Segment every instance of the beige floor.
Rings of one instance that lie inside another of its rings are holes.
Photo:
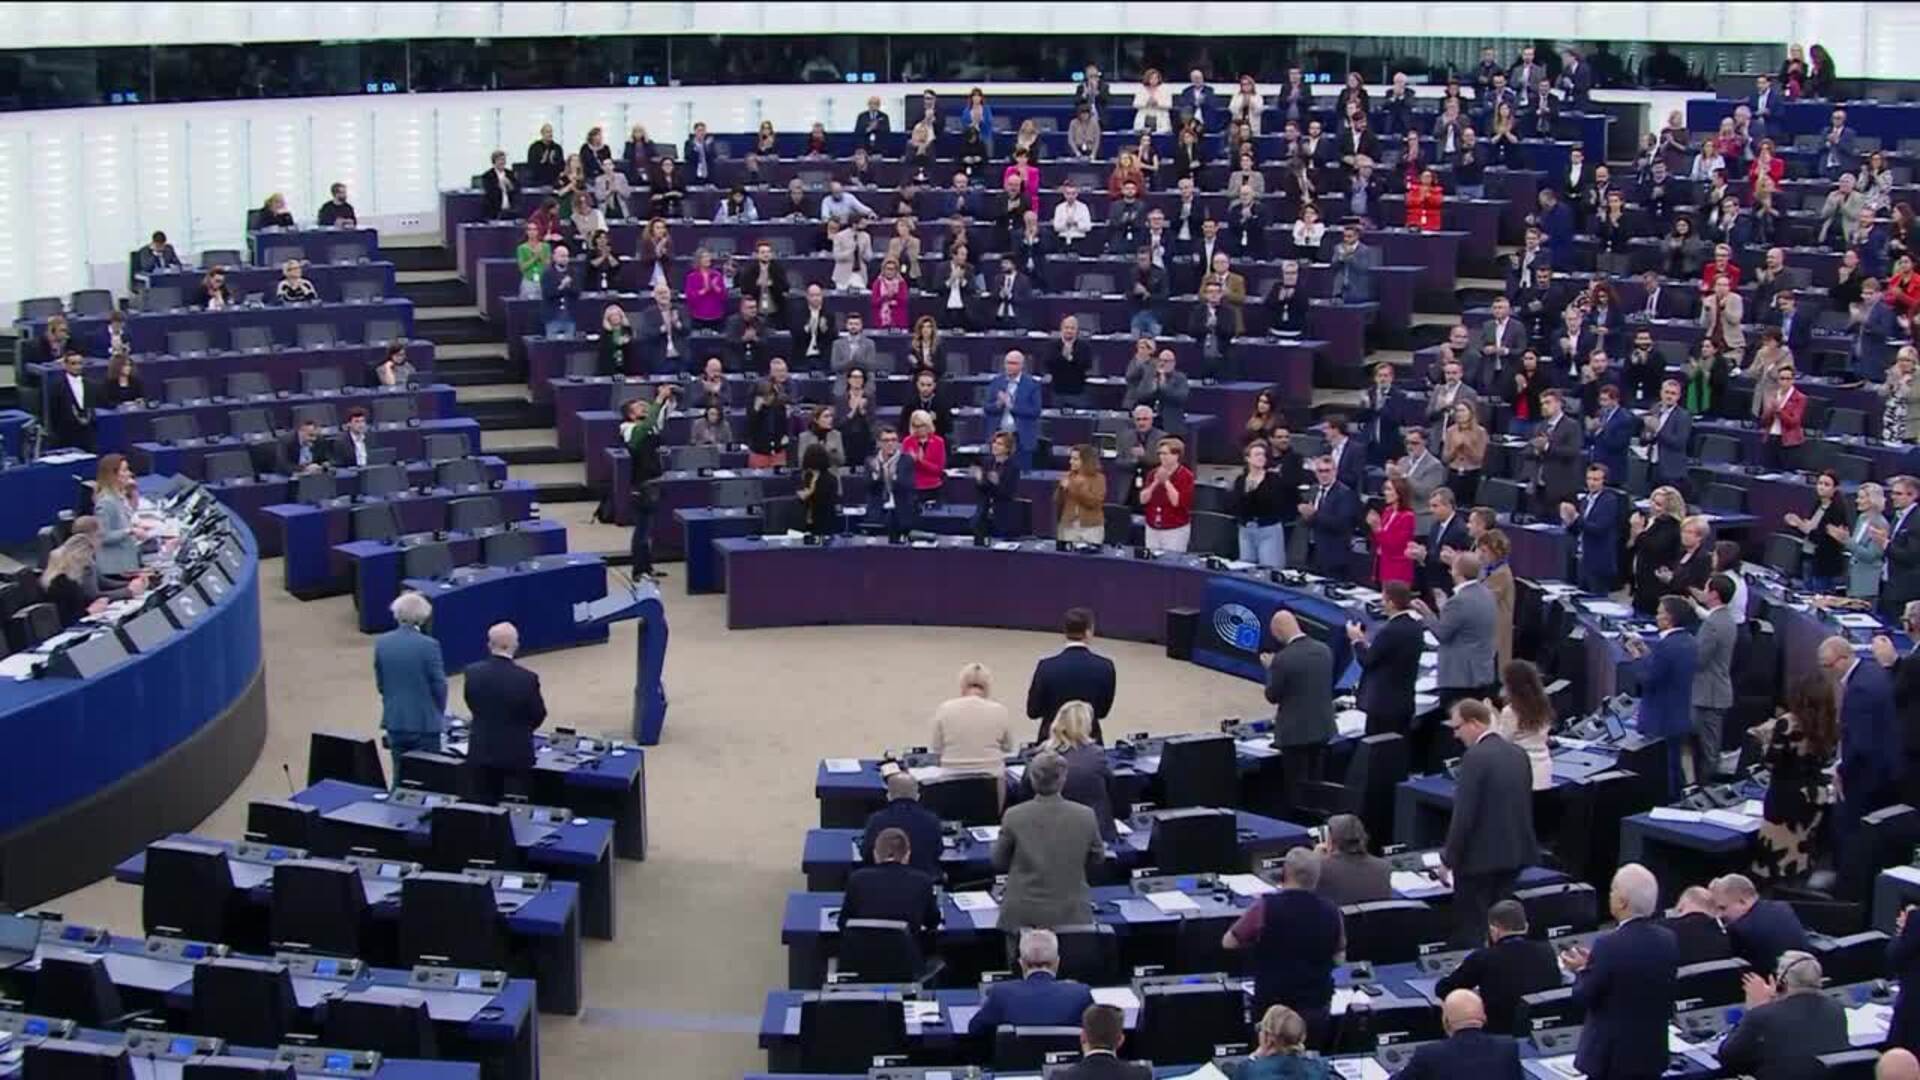
[[[1034,659],[1057,646],[1049,635],[1016,632],[863,627],[727,632],[723,597],[685,597],[680,574],[669,578],[669,716],[664,743],[649,753],[650,860],[617,864],[618,940],[586,945],[586,1013],[578,1018],[541,1017],[542,1068],[555,1080],[646,1077],[726,1080],[765,1065],[752,1034],[765,992],[782,984],[785,968],[777,930],[784,894],[803,885],[798,862],[804,831],[818,819],[811,787],[817,760],[923,742],[928,711],[949,692],[961,662],[978,659],[997,672],[1001,697],[1020,707]],[[286,792],[282,763],[304,775],[306,734],[316,728],[373,730],[378,707],[370,676],[370,640],[356,632],[347,598],[303,604],[280,591],[277,559],[261,569],[271,732],[260,762],[242,788],[201,827],[211,836],[238,837],[247,799]],[[1257,686],[1165,658],[1156,647],[1108,642],[1100,644],[1121,666],[1119,697],[1111,732],[1201,730],[1225,715],[1256,715],[1266,709]],[[620,731],[628,723],[633,629],[620,626],[611,644],[533,657],[527,663],[542,675],[552,720],[592,731]],[[55,902],[71,917],[138,932],[138,890],[107,880]],[[583,551],[625,546],[608,532],[575,543]],[[911,582],[902,582],[903,602],[911,602]]]

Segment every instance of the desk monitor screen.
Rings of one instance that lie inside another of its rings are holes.
[[[196,1053],[199,1048],[198,1041],[191,1037],[175,1037],[168,1043],[168,1052],[173,1055],[182,1056],[190,1056]]]
[[[313,969],[314,974],[318,976],[329,976],[336,975],[339,970],[339,964],[337,960],[330,958],[320,958],[315,961]]]
[[[471,971],[460,971],[456,977],[456,985],[457,989],[476,990],[482,988],[482,978],[480,973]]]
[[[176,625],[185,628],[200,618],[205,612],[205,607],[200,598],[192,590],[182,590],[167,601],[166,606]]]
[[[79,678],[89,678],[127,657],[127,651],[115,633],[103,632],[92,636],[65,649],[63,654],[64,662],[60,667],[70,667],[72,675]]]
[[[1610,739],[1618,740],[1624,737],[1625,731],[1621,718],[1611,711],[1606,713],[1603,720],[1606,731]]]
[[[150,609],[121,624],[121,629],[135,652],[144,654],[156,651],[174,632],[173,626],[164,613],[157,609]]]
[[[0,915],[0,960],[4,960],[10,956],[31,955],[37,950],[40,934],[41,920],[11,915]]]
[[[344,1053],[329,1053],[324,1056],[323,1067],[328,1070],[346,1070],[351,1069],[353,1064],[351,1055]]]

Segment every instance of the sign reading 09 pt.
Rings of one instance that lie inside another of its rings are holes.
[[[1256,615],[1250,608],[1237,603],[1226,603],[1216,608],[1212,616],[1212,624],[1217,637],[1228,646],[1248,653],[1257,652],[1262,639],[1262,628]]]

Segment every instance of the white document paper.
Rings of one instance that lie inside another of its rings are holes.
[[[1350,709],[1338,713],[1335,718],[1337,732],[1341,737],[1356,738],[1364,735],[1367,721],[1367,717],[1364,711],[1359,709]]]
[[[1615,601],[1605,600],[1590,600],[1583,605],[1591,612],[1597,615],[1615,618],[1626,618],[1633,616],[1633,609],[1627,604]]]
[[[909,771],[915,780],[923,784],[941,779],[947,775],[945,768],[937,766],[923,766],[911,768]]]
[[[1185,893],[1174,891],[1147,893],[1145,899],[1161,912],[1170,914],[1200,911],[1198,903]]]
[[[1335,1074],[1346,1080],[1389,1080],[1389,1075],[1383,1066],[1373,1057],[1349,1058],[1329,1062]]]
[[[1737,812],[1750,817],[1764,818],[1764,806],[1761,800],[1755,799],[1747,799],[1738,807]]]
[[[1651,820],[1695,824],[1702,823],[1705,819],[1705,815],[1701,812],[1687,809],[1661,806],[1653,808],[1649,813]]]
[[[1422,855],[1422,865],[1427,868],[1432,869],[1441,866],[1441,857],[1439,851],[1429,851]]]
[[[861,764],[857,759],[837,758],[828,758],[823,761],[828,774],[846,774],[857,773],[861,771]]]
[[[1133,988],[1125,986],[1092,987],[1091,995],[1096,1004],[1108,1005],[1126,1010],[1136,1010],[1141,1007],[1141,1003]]]
[[[1208,1062],[1195,1071],[1185,1074],[1176,1080],[1228,1080],[1228,1076],[1212,1063]]]
[[[996,910],[998,905],[990,893],[984,891],[950,892],[949,897],[960,910],[970,912],[977,911]]]
[[[1839,612],[1833,616],[1838,623],[1844,627],[1870,630],[1879,628],[1883,625],[1878,618],[1869,614],[1854,612]]]
[[[1847,1025],[1849,1041],[1855,1045],[1873,1045],[1883,1040],[1889,1031],[1892,1010],[1890,1005],[1870,1002],[1847,1010]]]
[[[991,826],[975,826],[968,829],[969,834],[976,842],[991,843],[997,840],[1001,830],[1000,826],[993,825]]]
[[[1414,893],[1430,891],[1438,887],[1438,882],[1425,873],[1406,871],[1392,871],[1390,875],[1390,886],[1396,893]]]
[[[1899,865],[1884,869],[1882,873],[1901,881],[1920,886],[1920,868],[1909,865]]]
[[[1234,895],[1242,897],[1256,897],[1277,891],[1274,886],[1251,873],[1240,873],[1238,874],[1222,874],[1219,879]]]
[[[1330,1009],[1331,1015],[1343,1015],[1354,1004],[1367,1001],[1369,997],[1361,990],[1350,988],[1336,988],[1333,994]]]
[[[1738,832],[1757,832],[1760,826],[1760,820],[1727,809],[1716,809],[1704,813],[1704,821]]]

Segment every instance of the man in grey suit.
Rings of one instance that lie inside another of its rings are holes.
[[[1441,853],[1440,879],[1452,881],[1455,924],[1451,942],[1471,948],[1482,941],[1490,905],[1511,895],[1520,870],[1538,861],[1538,846],[1532,818],[1532,774],[1527,752],[1491,731],[1492,710],[1484,701],[1469,699],[1456,702],[1446,722],[1466,748],[1455,771],[1455,794],[1447,835]]]
[[[1292,612],[1281,608],[1271,617],[1270,630],[1280,647],[1267,658],[1266,699],[1276,706],[1273,745],[1281,753],[1284,799],[1293,806],[1301,784],[1321,778],[1324,752],[1335,733],[1333,706],[1333,661],[1329,647],[1305,634]]]
[[[1491,310],[1492,317],[1481,326],[1479,341],[1480,351],[1495,378],[1518,371],[1520,359],[1527,346],[1527,332],[1522,320],[1513,316],[1510,301],[1504,296],[1498,296],[1492,301]]]
[[[1435,444],[1444,446],[1444,435],[1454,421],[1453,410],[1456,405],[1463,403],[1478,409],[1480,395],[1466,382],[1463,363],[1456,359],[1451,359],[1442,364],[1442,381],[1430,390],[1426,406],[1426,415],[1431,428],[1431,438]]]
[[[1737,631],[1729,604],[1734,594],[1734,584],[1727,575],[1715,574],[1701,593],[1706,613],[1696,628],[1696,661],[1691,689],[1692,707],[1691,753],[1681,763],[1689,768],[1691,783],[1709,783],[1716,772],[1724,718],[1734,701],[1730,672]]]
[[[1343,303],[1368,303],[1377,299],[1375,272],[1382,262],[1379,250],[1360,243],[1360,230],[1357,223],[1349,222],[1343,227],[1342,238],[1330,256],[1334,278],[1333,298]]]
[[[1185,373],[1178,371],[1176,353],[1170,348],[1162,348],[1151,367],[1143,366],[1129,371],[1122,407],[1130,411],[1145,405],[1155,411],[1158,427],[1169,435],[1183,437],[1187,436],[1186,408],[1190,392],[1190,382]]]
[[[1535,492],[1538,516],[1551,519],[1562,502],[1572,502],[1582,486],[1584,473],[1584,437],[1581,425],[1565,415],[1561,394],[1550,388],[1541,394],[1542,422],[1535,428],[1527,453],[1536,465]],[[1624,483],[1624,478],[1609,476],[1608,482],[1618,484]]]
[[[1035,797],[1006,810],[993,850],[994,871],[1007,875],[999,916],[999,926],[1016,940],[1019,930],[1085,924],[1093,921],[1088,872],[1104,859],[1103,841],[1092,809],[1061,797],[1068,767],[1061,756],[1048,750],[1037,755],[1028,764],[1026,775]]]
[[[1684,496],[1689,494],[1691,415],[1681,406],[1682,386],[1678,380],[1669,378],[1662,382],[1659,403],[1647,411],[1643,419],[1643,442],[1648,448],[1650,473],[1654,484],[1672,486]],[[1626,477],[1614,477],[1613,482],[1624,485]]]
[[[1428,506],[1433,491],[1447,485],[1448,473],[1445,464],[1428,449],[1426,431],[1411,427],[1405,434],[1405,455],[1396,463],[1389,463],[1388,475],[1398,474],[1406,478],[1412,491],[1416,508],[1416,528],[1422,536],[1431,530],[1434,518]]]
[[[1436,683],[1440,706],[1444,709],[1459,699],[1490,697],[1497,691],[1495,648],[1496,601],[1480,579],[1481,562],[1472,552],[1456,555],[1450,569],[1454,585],[1452,595],[1442,600],[1437,589],[1433,599],[1439,606],[1437,614],[1424,598],[1413,602],[1427,622],[1438,645]]]
[[[881,373],[877,368],[877,355],[873,340],[864,334],[864,319],[857,311],[846,316],[844,335],[834,341],[830,354],[831,371],[834,377],[836,392],[844,391],[847,371],[854,367],[861,367],[870,377]],[[891,371],[891,364],[887,363],[887,370]]]

